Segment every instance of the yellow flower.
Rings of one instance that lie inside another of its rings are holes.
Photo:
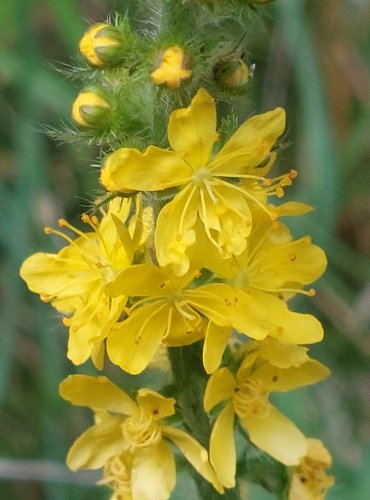
[[[90,218],[86,213],[81,219],[91,227],[92,231],[84,233],[69,224],[63,219],[59,221],[60,225],[68,228],[78,236],[74,240],[62,232],[45,227],[46,234],[56,234],[64,238],[69,244],[56,254],[48,253],[37,253],[29,257],[22,265],[20,273],[31,291],[38,293],[44,302],[49,302],[60,312],[68,315],[64,322],[70,329],[68,349],[68,357],[74,364],[81,364],[91,356],[96,366],[101,368],[103,364],[104,350],[104,341],[109,330],[117,320],[126,302],[126,298],[122,296],[114,299],[106,295],[105,290],[107,284],[113,280],[121,270],[126,268],[131,264],[134,251],[133,238],[139,239],[133,232],[132,238],[123,222],[128,218],[131,204],[128,200],[116,199],[109,203],[108,210],[99,222],[96,216]]]
[[[81,55],[86,59],[89,64],[95,67],[104,67],[110,64],[114,64],[120,60],[122,56],[123,42],[121,32],[115,27],[106,23],[98,23],[92,25],[80,40],[79,47]]]
[[[140,389],[137,394],[136,402],[105,377],[93,377],[81,375],[71,375],[60,384],[60,395],[74,405],[91,407],[96,413],[96,423],[86,431],[74,442],[67,456],[67,464],[71,470],[75,471],[82,468],[97,469],[106,466],[110,467],[115,457],[121,457],[124,466],[126,487],[131,485],[132,500],[164,500],[168,498],[176,483],[176,473],[174,455],[166,440],[171,440],[195,469],[220,492],[224,491],[208,461],[208,453],[195,439],[180,429],[167,425],[164,419],[175,414],[175,399],[163,397],[158,393],[149,389]]]
[[[101,181],[108,190],[118,190],[161,191],[175,186],[181,189],[174,199],[163,207],[158,217],[155,240],[158,261],[161,266],[171,265],[178,276],[184,275],[190,267],[187,251],[196,241],[194,226],[199,220],[208,238],[224,258],[239,255],[245,250],[252,223],[250,204],[259,204],[272,218],[276,218],[276,209],[265,207],[264,199],[265,195],[280,193],[281,186],[291,183],[290,175],[286,175],[273,180],[264,177],[271,167],[276,155],[270,150],[285,128],[285,113],[280,107],[270,112],[252,117],[241,126],[215,156],[211,154],[218,137],[216,130],[216,109],[213,99],[204,89],[200,89],[188,108],[176,110],[169,116],[168,137],[173,151],[151,146],[143,153],[131,148],[122,148],[107,157],[102,172]]]
[[[192,74],[192,71],[184,68],[185,62],[185,58],[183,50],[180,47],[174,46],[166,49],[162,56],[162,60],[158,68],[150,74],[153,82],[158,85],[166,83],[165,84],[172,89],[180,87],[181,80],[190,78]]]
[[[106,125],[111,115],[111,107],[107,99],[98,92],[92,89],[85,89],[79,93],[72,106],[72,117],[77,124],[83,127],[90,128],[98,128]]]
[[[307,439],[308,449],[306,456],[302,460],[300,464],[295,468],[291,483],[289,495],[289,500],[324,500],[327,492],[334,484],[334,477],[326,474],[325,470],[331,467],[332,461],[330,454],[319,439]]]
[[[114,490],[110,500],[133,500],[132,493],[131,477],[132,471],[133,458],[132,454],[128,452],[125,452],[111,459],[105,464],[103,474],[103,479],[96,484],[100,485],[104,485]]]
[[[181,277],[176,277],[169,268],[159,268],[154,265],[148,263],[132,266],[123,271],[107,288],[107,293],[117,299],[121,296],[142,297],[129,308],[124,308],[129,316],[109,333],[107,344],[107,353],[112,362],[131,374],[137,374],[144,370],[162,343],[169,346],[181,346],[190,344],[203,338],[207,319],[220,326],[228,325],[248,334],[252,338],[261,339],[266,337],[268,330],[268,320],[253,299],[243,292],[221,283],[214,283],[191,288],[191,281],[200,274],[192,271]]]
[[[235,415],[239,418],[242,425],[248,432],[250,441],[277,460],[287,465],[297,465],[307,451],[306,439],[296,426],[275,407],[269,401],[269,394],[273,392],[283,392],[317,382],[328,376],[329,370],[319,362],[309,359],[298,366],[282,369],[260,359],[258,363],[251,364],[247,356],[235,376],[226,368],[222,368],[213,373],[208,382],[205,394],[204,402],[205,410],[209,411],[222,401],[228,401],[217,418],[212,431],[210,445],[210,455],[211,463],[224,487],[230,488],[235,485],[236,454],[233,430]]]
[[[240,255],[224,261],[205,239],[199,242],[203,249],[203,253],[194,257],[200,267],[208,267],[233,286],[247,292],[259,305],[271,323],[269,335],[281,341],[296,344],[315,343],[323,338],[323,330],[320,322],[312,315],[292,312],[285,301],[297,293],[311,295],[315,292],[311,289],[307,291],[302,288],[320,277],[326,268],[326,257],[322,249],[312,243],[308,236],[294,241],[286,226],[280,222],[269,220],[262,211],[252,210],[254,222],[247,249]],[[209,325],[206,335],[203,354],[205,368],[209,374],[218,367],[225,348],[231,334],[231,329]],[[285,209],[282,205],[281,214],[285,214]],[[292,210],[291,205],[288,210]],[[198,239],[202,239],[201,234]]]

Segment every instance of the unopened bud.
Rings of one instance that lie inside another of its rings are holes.
[[[91,89],[83,89],[73,103],[72,110],[72,116],[75,122],[82,127],[91,128],[102,128],[108,124],[112,114],[110,103],[101,92]]]
[[[121,32],[115,27],[106,23],[99,23],[91,26],[89,30],[85,34],[80,41],[79,46],[80,52],[90,65],[96,67],[103,67],[117,63],[122,59],[123,53],[123,45],[124,43]]]
[[[158,85],[165,84],[170,88],[174,89],[180,87],[181,80],[190,78],[192,74],[192,70],[186,69],[186,58],[183,51],[180,47],[174,46],[166,49],[163,53],[161,62],[155,71],[151,73],[152,82]]]
[[[248,67],[242,59],[238,59],[238,60],[222,63],[216,67],[215,74],[216,80],[224,87],[230,89],[237,89],[245,86],[253,75],[254,65]]]

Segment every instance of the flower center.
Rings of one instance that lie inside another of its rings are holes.
[[[252,415],[256,417],[264,418],[268,415],[270,408],[270,404],[268,400],[268,393],[264,387],[259,381],[252,380],[248,380],[241,383],[235,388],[233,398],[234,408],[239,417],[242,418]]]
[[[162,437],[160,428],[153,418],[141,411],[140,415],[137,415],[129,417],[124,421],[121,427],[124,440],[128,443],[129,447],[132,451],[136,448],[142,448],[158,444]]]
[[[213,177],[212,171],[209,168],[205,167],[201,167],[195,171],[192,177],[193,182],[198,186],[204,185],[204,181],[209,180]]]

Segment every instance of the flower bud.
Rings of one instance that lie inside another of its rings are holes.
[[[75,122],[79,125],[86,128],[101,128],[107,125],[111,117],[112,113],[111,105],[110,104],[104,95],[100,90],[91,89],[87,89],[82,90],[75,100],[72,106],[72,116]]]
[[[185,69],[186,61],[185,55],[183,51],[180,47],[174,46],[166,49],[163,53],[161,62],[155,71],[151,73],[152,82],[158,85],[162,84],[166,84],[168,88],[177,88],[180,86],[181,80],[190,78],[192,74],[192,70]]]
[[[239,60],[232,61],[218,65],[216,68],[215,73],[216,80],[224,87],[228,89],[238,89],[246,85],[250,79],[253,75],[254,65],[250,67],[247,66],[242,59],[237,59]]]
[[[110,65],[115,64],[121,60],[123,53],[123,41],[121,32],[115,27],[106,23],[98,23],[91,26],[89,30],[84,35],[80,41],[79,46],[80,52],[90,65],[96,67],[104,67]]]

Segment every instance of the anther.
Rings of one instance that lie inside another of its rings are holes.
[[[71,326],[71,319],[69,318],[64,317],[62,320],[63,325],[67,327]]]
[[[282,187],[280,186],[278,186],[275,191],[275,193],[278,198],[282,198],[284,195],[284,191]]]
[[[60,218],[58,221],[58,225],[62,227],[65,226],[69,225],[68,224],[67,222],[64,218]]]
[[[310,288],[312,289],[308,290],[308,296],[312,297],[316,295],[316,290],[314,288]]]
[[[290,256],[289,254],[289,259],[292,263],[293,262],[295,261],[297,256],[295,255],[297,254],[291,254]]]
[[[291,179],[295,179],[298,175],[298,172],[296,170],[292,169],[289,174],[289,175]]]
[[[54,233],[53,232],[53,229],[50,227],[46,226],[45,228],[44,226],[44,233],[49,235],[50,234]]]
[[[272,185],[272,179],[266,178],[264,178],[263,181],[263,185],[267,187]]]

